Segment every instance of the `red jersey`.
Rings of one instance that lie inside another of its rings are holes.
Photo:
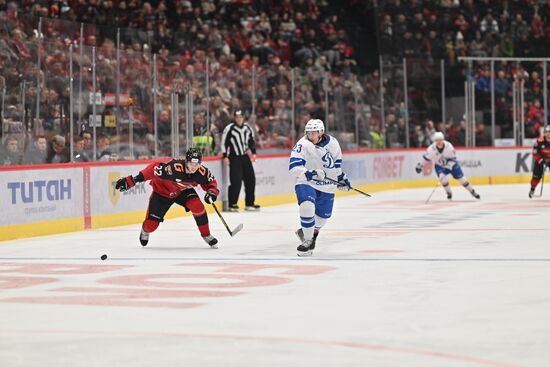
[[[542,158],[546,163],[550,163],[550,142],[543,136],[538,138],[533,148],[533,157],[536,162],[537,162]]]
[[[217,186],[217,181],[210,171],[205,167],[201,165],[194,173],[187,173],[185,167],[185,160],[173,159],[171,160],[160,160],[152,163],[139,172],[143,175],[145,181],[151,180],[150,184],[153,188],[154,192],[162,196],[169,198],[175,198],[184,190],[200,185],[204,191],[212,191],[219,196],[219,190]]]

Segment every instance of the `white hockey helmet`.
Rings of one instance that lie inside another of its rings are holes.
[[[443,133],[438,131],[439,132],[435,132],[433,137],[434,141],[443,140],[445,139]]]
[[[306,123],[305,128],[305,133],[310,132],[317,131],[323,134],[325,130],[323,121],[319,119],[311,119]]]

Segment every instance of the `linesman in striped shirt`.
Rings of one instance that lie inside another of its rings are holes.
[[[256,159],[256,145],[253,131],[249,125],[245,123],[242,110],[237,110],[234,115],[234,122],[227,125],[222,134],[221,148],[224,164],[229,165],[230,173],[230,185],[228,191],[228,197],[229,211],[236,212],[240,210],[237,204],[243,180],[245,191],[245,210],[252,211],[258,211],[261,207],[255,203],[255,184],[256,182],[254,169],[252,164]]]

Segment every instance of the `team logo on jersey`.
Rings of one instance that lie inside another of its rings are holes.
[[[326,168],[334,168],[334,159],[330,153],[328,150],[322,158],[322,160],[324,163],[323,167]]]
[[[108,192],[109,199],[113,205],[114,206],[116,205],[120,197],[120,193],[119,191],[115,189],[115,186],[117,181],[120,177],[120,172],[109,172],[108,175],[108,188],[107,192]]]

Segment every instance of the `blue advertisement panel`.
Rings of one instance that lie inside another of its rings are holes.
[[[6,171],[0,175],[0,200],[2,208],[2,214],[0,218],[0,226],[14,224],[38,222],[59,219],[81,217],[83,213],[83,193],[82,168],[62,168],[58,169],[36,170]]]

